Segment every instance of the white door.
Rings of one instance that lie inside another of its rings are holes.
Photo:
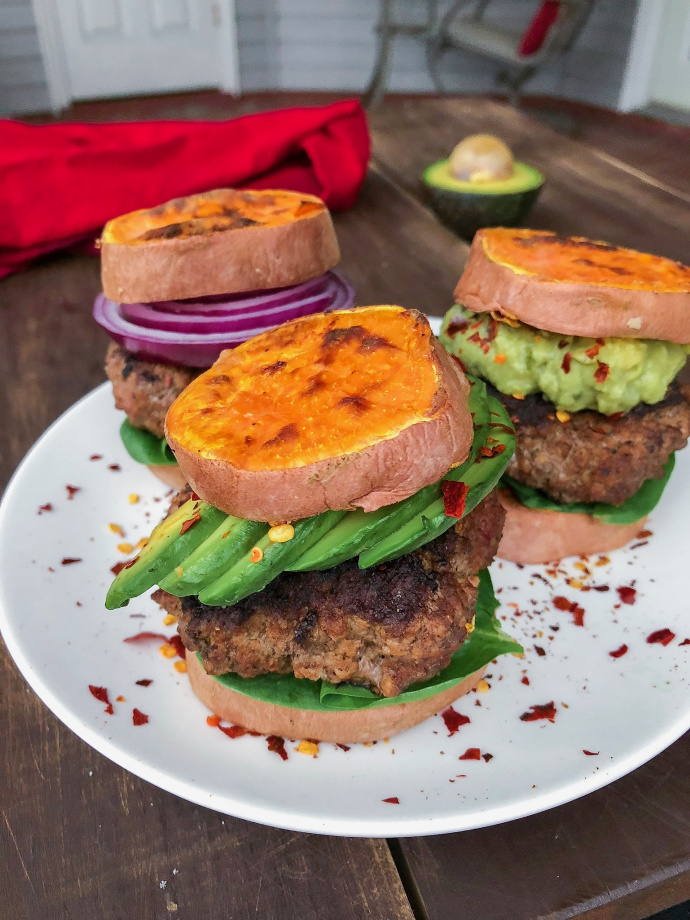
[[[690,111],[690,0],[666,0],[660,25],[650,85],[650,100]]]
[[[56,5],[71,98],[83,99],[187,90],[220,86],[228,82],[222,78],[231,68],[225,57],[233,51],[221,32],[230,24],[223,21],[223,1],[215,0],[57,0]]]

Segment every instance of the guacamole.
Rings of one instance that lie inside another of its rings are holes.
[[[514,321],[497,321],[487,313],[476,314],[459,305],[451,308],[444,318],[440,338],[445,348],[460,359],[469,372],[481,376],[502,392],[519,397],[540,392],[560,410],[570,412],[592,409],[607,415],[626,412],[641,402],[653,404],[663,400],[669,385],[685,362],[690,346],[655,340],[610,337],[597,339],[559,334],[539,330]]]

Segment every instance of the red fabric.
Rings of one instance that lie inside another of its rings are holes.
[[[558,18],[560,7],[560,0],[542,0],[541,4],[533,17],[521,39],[517,52],[520,56],[529,56],[540,50],[551,28]]]
[[[293,109],[250,115],[222,122],[159,122],[31,125],[0,119],[0,278],[20,270],[42,254],[93,241],[107,220],[136,209],[152,207],[172,198],[220,187],[282,188],[316,194],[334,211],[352,206],[363,183],[370,151],[370,141],[364,112],[358,101],[350,100],[322,107]]]

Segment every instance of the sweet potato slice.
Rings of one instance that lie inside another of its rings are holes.
[[[521,505],[508,489],[501,489],[498,494],[507,514],[500,543],[496,554],[499,558],[523,564],[534,564],[554,562],[568,556],[604,553],[621,547],[630,542],[643,527],[646,517],[630,524],[609,524],[590,514],[531,509]]]
[[[328,510],[363,508],[367,512],[403,499],[440,478],[468,455],[474,429],[467,405],[468,381],[432,335],[424,315],[395,306],[384,305],[307,316],[266,332],[233,350],[224,351],[214,366],[195,380],[173,404],[166,418],[166,437],[194,491],[218,508],[246,519],[269,521],[296,520]]]
[[[490,311],[552,332],[593,337],[612,336],[659,339],[683,344],[690,343],[690,268],[668,259],[578,237],[560,237],[551,232],[520,229],[493,228],[479,231],[474,238],[466,268],[455,290],[455,300],[474,312]]]
[[[131,212],[108,222],[103,231],[101,246],[103,290],[107,297],[119,303],[148,302],[291,286],[322,274],[339,261],[339,250],[329,211],[317,196],[280,190],[249,190],[219,189],[201,194],[176,199],[151,209]]]

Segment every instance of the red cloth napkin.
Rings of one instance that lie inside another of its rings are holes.
[[[543,0],[539,8],[538,8],[521,39],[517,52],[520,56],[529,56],[540,50],[551,28],[557,20],[560,10],[560,0]]]
[[[319,195],[332,210],[345,209],[354,203],[364,179],[371,146],[364,111],[355,99],[321,107],[289,109],[246,116],[222,122],[159,122],[31,125],[0,119],[0,278],[18,271],[43,254],[95,239],[106,220],[136,209],[152,207],[172,198],[220,187],[284,188]]]

